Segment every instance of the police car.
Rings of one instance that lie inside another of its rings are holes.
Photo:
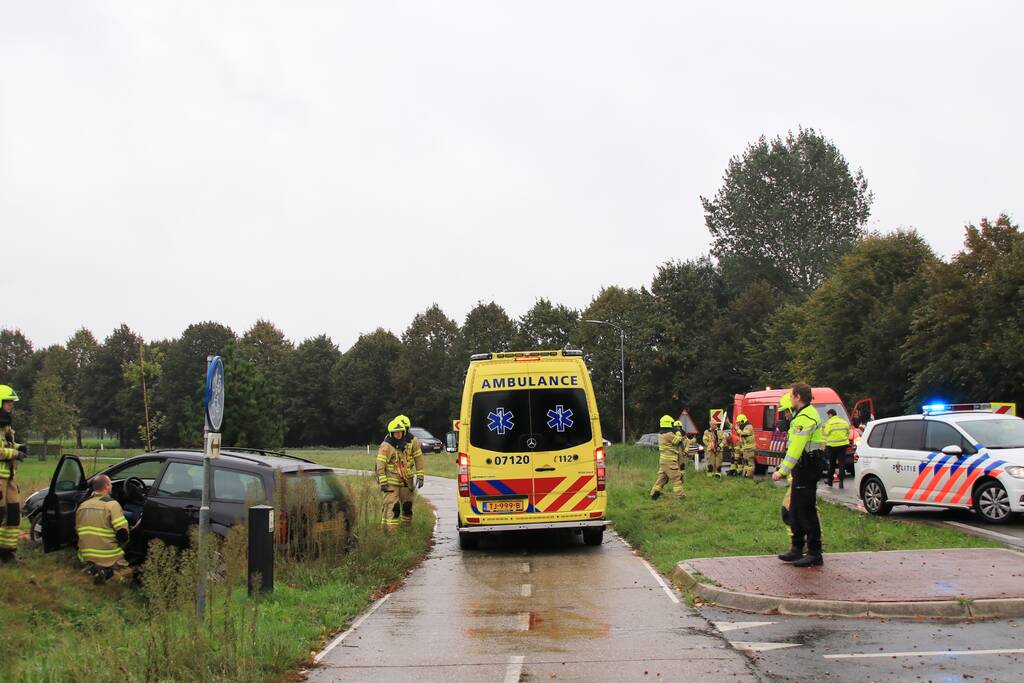
[[[1008,523],[1014,514],[1024,511],[1024,420],[1011,415],[993,413],[988,404],[943,404],[925,406],[922,414],[875,420],[868,425],[856,453],[856,485],[865,509],[872,515],[886,515],[895,504],[923,505],[950,508],[973,509],[984,521],[995,524]]]

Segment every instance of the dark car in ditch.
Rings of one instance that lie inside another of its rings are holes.
[[[71,454],[62,456],[54,472],[50,487],[31,494],[25,501],[22,512],[30,521],[33,539],[41,541],[46,552],[74,544],[75,538],[75,515],[78,505],[89,496],[91,479],[100,474],[109,475],[113,484],[112,496],[120,503],[132,528],[131,537],[126,553],[130,561],[143,558],[150,540],[157,539],[178,546],[187,546],[191,527],[198,523],[203,483],[203,451],[171,449],[153,451],[129,458],[86,478],[80,458]],[[211,461],[210,530],[223,538],[234,525],[245,522],[249,505],[277,500],[279,504],[301,488],[316,500],[304,526],[312,525],[313,536],[347,532],[345,494],[332,468],[301,458],[267,450],[225,448]],[[289,520],[288,507],[276,511],[276,539],[283,544],[293,533],[296,520]]]

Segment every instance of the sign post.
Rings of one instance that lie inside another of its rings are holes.
[[[219,456],[221,437],[220,431],[224,410],[224,367],[220,356],[208,356],[204,398],[204,446],[202,499],[199,514],[198,560],[197,617],[202,620],[205,612],[206,594],[208,575],[207,558],[208,554],[209,512],[212,473],[210,460]]]

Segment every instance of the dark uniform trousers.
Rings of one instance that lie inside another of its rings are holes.
[[[789,519],[792,539],[792,546],[796,548],[802,548],[806,545],[808,554],[815,555],[821,554],[822,546],[821,527],[816,504],[817,492],[817,481],[800,481],[794,476],[790,499]]]

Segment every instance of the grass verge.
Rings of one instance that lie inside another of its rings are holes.
[[[633,446],[613,446],[608,455],[609,479],[609,516],[616,530],[664,572],[669,573],[680,560],[703,557],[776,554],[788,546],[788,534],[779,514],[784,491],[768,482],[757,483],[737,478],[713,479],[688,469],[684,489],[688,498],[678,502],[669,490],[659,501],[650,501],[649,493],[657,474],[657,451]],[[871,516],[819,499],[819,507],[826,552],[901,550],[961,547],[1000,547],[996,543],[951,529]]]
[[[308,661],[317,649],[403,576],[428,551],[434,520],[428,504],[420,499],[412,527],[386,537],[379,524],[379,491],[370,478],[356,477],[344,479],[356,513],[357,545],[336,561],[298,563],[279,568],[274,593],[256,602],[246,598],[243,581],[226,581],[212,588],[207,619],[203,624],[195,619],[191,600],[157,600],[154,595],[168,595],[168,590],[147,585],[142,591],[118,583],[95,587],[73,568],[71,551],[59,551],[46,556],[23,540],[19,552],[21,563],[1,569],[0,598],[5,605],[4,644],[6,655],[0,659],[0,680],[7,681],[254,681],[278,680]],[[241,552],[244,567],[244,544],[234,544]]]
[[[373,470],[377,453],[374,449],[368,455],[365,451],[347,450],[302,450],[289,452],[332,467]],[[424,467],[427,475],[454,478],[456,474],[455,456],[443,451],[439,453],[424,454]]]

